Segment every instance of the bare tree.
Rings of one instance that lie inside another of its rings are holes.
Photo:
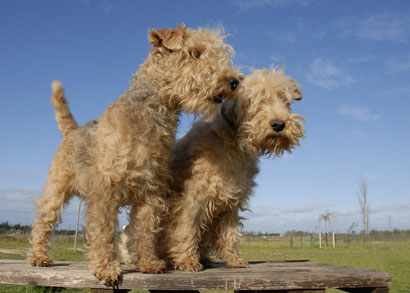
[[[360,207],[362,219],[364,234],[364,241],[368,243],[369,223],[369,215],[368,194],[368,189],[367,178],[363,175],[360,176],[359,185],[359,191],[357,196],[360,204]]]
[[[351,225],[348,229],[348,238],[347,240],[349,246],[350,244],[350,237],[354,232],[354,230],[357,226],[356,222],[353,221]]]
[[[321,214],[320,214],[319,218],[319,222],[322,222],[320,221],[324,220],[325,236],[325,248],[329,247],[328,246],[328,242],[327,231],[328,223],[330,220],[332,216],[332,213],[328,211],[325,212]]]

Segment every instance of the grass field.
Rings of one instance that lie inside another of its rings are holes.
[[[335,265],[355,267],[389,272],[393,281],[391,292],[410,292],[410,240],[396,241],[377,241],[370,242],[364,245],[360,242],[351,243],[348,247],[343,241],[334,248],[322,249],[316,247],[312,248],[310,243],[295,244],[293,248],[291,248],[288,241],[259,239],[255,240],[247,240],[242,242],[239,249],[242,256],[249,261],[254,260],[284,260],[307,259],[313,262],[321,262]],[[24,259],[25,251],[29,246],[27,240],[22,237],[0,237],[0,259]],[[74,253],[72,238],[60,235],[54,243],[53,256],[54,260],[79,261],[85,261],[84,255],[80,250]],[[46,289],[33,287],[0,286],[0,292],[47,292]],[[62,292],[89,292],[86,290],[65,290]],[[342,292],[337,290],[329,290],[329,292]],[[147,292],[145,291],[131,291],[134,292]]]

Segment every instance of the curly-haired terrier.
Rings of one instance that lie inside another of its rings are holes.
[[[170,167],[173,180],[168,200],[170,207],[169,215],[163,222],[163,230],[159,249],[174,268],[186,271],[198,271],[212,263],[208,255],[212,249],[229,267],[245,267],[248,263],[238,255],[237,249],[239,233],[238,228],[241,224],[241,218],[237,213],[246,209],[252,189],[255,185],[254,178],[258,172],[259,157],[266,155],[280,156],[286,151],[290,152],[304,136],[303,116],[291,113],[291,105],[294,100],[300,100],[302,96],[297,83],[283,74],[283,70],[255,70],[242,81],[237,93],[237,98],[232,101],[225,101],[219,115],[211,122],[198,121],[190,131],[177,142],[173,149]],[[122,236],[121,249],[127,260],[126,242],[133,238],[131,225]]]
[[[51,266],[52,261],[48,254],[50,233],[59,220],[61,209],[73,194],[81,196],[86,202],[87,253],[92,273],[107,285],[119,284],[121,273],[117,253],[116,229],[118,225],[117,216],[120,207],[127,205],[133,206],[128,216],[135,225],[133,245],[138,257],[133,262],[141,272],[160,272],[166,268],[165,262],[159,259],[156,249],[161,213],[167,209],[164,196],[168,189],[170,155],[181,109],[197,115],[202,113],[210,119],[221,109],[222,97],[231,98],[239,82],[239,73],[231,64],[232,48],[223,41],[224,37],[220,31],[201,28],[188,30],[183,24],[175,29],[150,30],[149,41],[152,45],[149,56],[134,75],[128,88],[99,118],[79,127],[69,111],[61,84],[54,81],[51,101],[56,111],[56,118],[64,137],[50,168],[42,198],[38,202],[38,219],[34,222],[28,259],[29,263],[35,266]]]

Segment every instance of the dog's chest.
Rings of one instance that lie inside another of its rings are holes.
[[[230,194],[230,196],[235,198],[242,197],[251,193],[251,189],[255,186],[254,180],[253,180],[258,171],[257,164],[257,160],[256,160],[248,155],[241,153],[235,153],[233,152],[228,154],[222,162],[223,166],[221,170],[223,180],[221,183],[221,189]],[[228,155],[232,153],[232,157]]]

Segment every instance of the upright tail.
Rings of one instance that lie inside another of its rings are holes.
[[[52,88],[52,93],[51,102],[55,110],[55,114],[58,125],[60,130],[64,136],[71,132],[73,130],[77,128],[78,126],[74,118],[70,112],[68,106],[67,102],[65,98],[63,87],[59,81],[53,81],[51,86]]]

